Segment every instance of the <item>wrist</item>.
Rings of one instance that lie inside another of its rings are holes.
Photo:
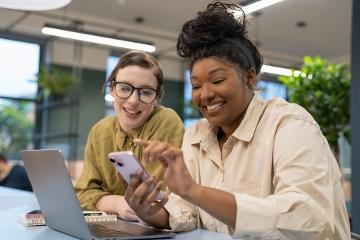
[[[196,197],[199,195],[201,195],[202,187],[202,186],[194,182],[191,185],[185,193],[181,195],[182,198],[190,202],[195,202],[193,201],[198,198]]]

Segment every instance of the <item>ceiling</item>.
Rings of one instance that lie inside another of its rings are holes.
[[[123,37],[153,42],[157,48],[157,53],[161,56],[176,56],[175,48],[177,35],[183,23],[195,16],[197,11],[203,9],[212,0],[80,0],[74,0],[66,7],[57,11],[35,12],[29,12],[0,9],[0,31],[9,33],[14,32],[41,36],[40,30],[45,22],[67,26],[74,23],[86,30]],[[279,66],[296,67],[301,63],[304,55],[319,55],[332,61],[350,63],[351,16],[352,10],[352,0],[286,0],[277,4],[264,9],[250,18],[249,28],[252,39],[257,43],[266,63]],[[298,22],[304,22],[306,26],[301,28],[297,27]]]

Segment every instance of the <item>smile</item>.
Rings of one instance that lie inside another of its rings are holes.
[[[131,115],[134,115],[135,116],[140,114],[142,112],[140,111],[134,110],[125,108],[124,106],[123,109],[126,113],[127,113]]]
[[[218,103],[211,105],[204,106],[204,109],[207,111],[214,111],[219,109],[226,103],[224,102],[218,102]]]

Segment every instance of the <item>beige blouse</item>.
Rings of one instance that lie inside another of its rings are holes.
[[[165,207],[170,214],[170,226],[175,231],[186,231],[199,227],[219,232],[231,234],[234,238],[253,239],[350,239],[349,223],[341,183],[341,174],[327,142],[313,118],[301,107],[295,104],[291,104],[281,99],[276,99],[265,102],[255,96],[249,106],[242,122],[220,150],[216,135],[218,129],[210,124],[207,120],[203,119],[186,131],[182,147],[186,164],[195,181],[204,186],[220,189],[234,194],[237,206],[235,229],[230,229],[224,224],[208,214],[203,210],[190,204],[173,193]]]

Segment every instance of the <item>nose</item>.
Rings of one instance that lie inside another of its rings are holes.
[[[140,98],[139,93],[137,89],[134,89],[134,90],[130,96],[127,100],[128,102],[133,103],[138,103],[140,101],[139,98],[139,96]]]
[[[200,94],[200,98],[201,102],[208,102],[212,100],[215,96],[215,93],[212,88],[211,84],[205,84],[201,87],[200,92],[201,90]]]

